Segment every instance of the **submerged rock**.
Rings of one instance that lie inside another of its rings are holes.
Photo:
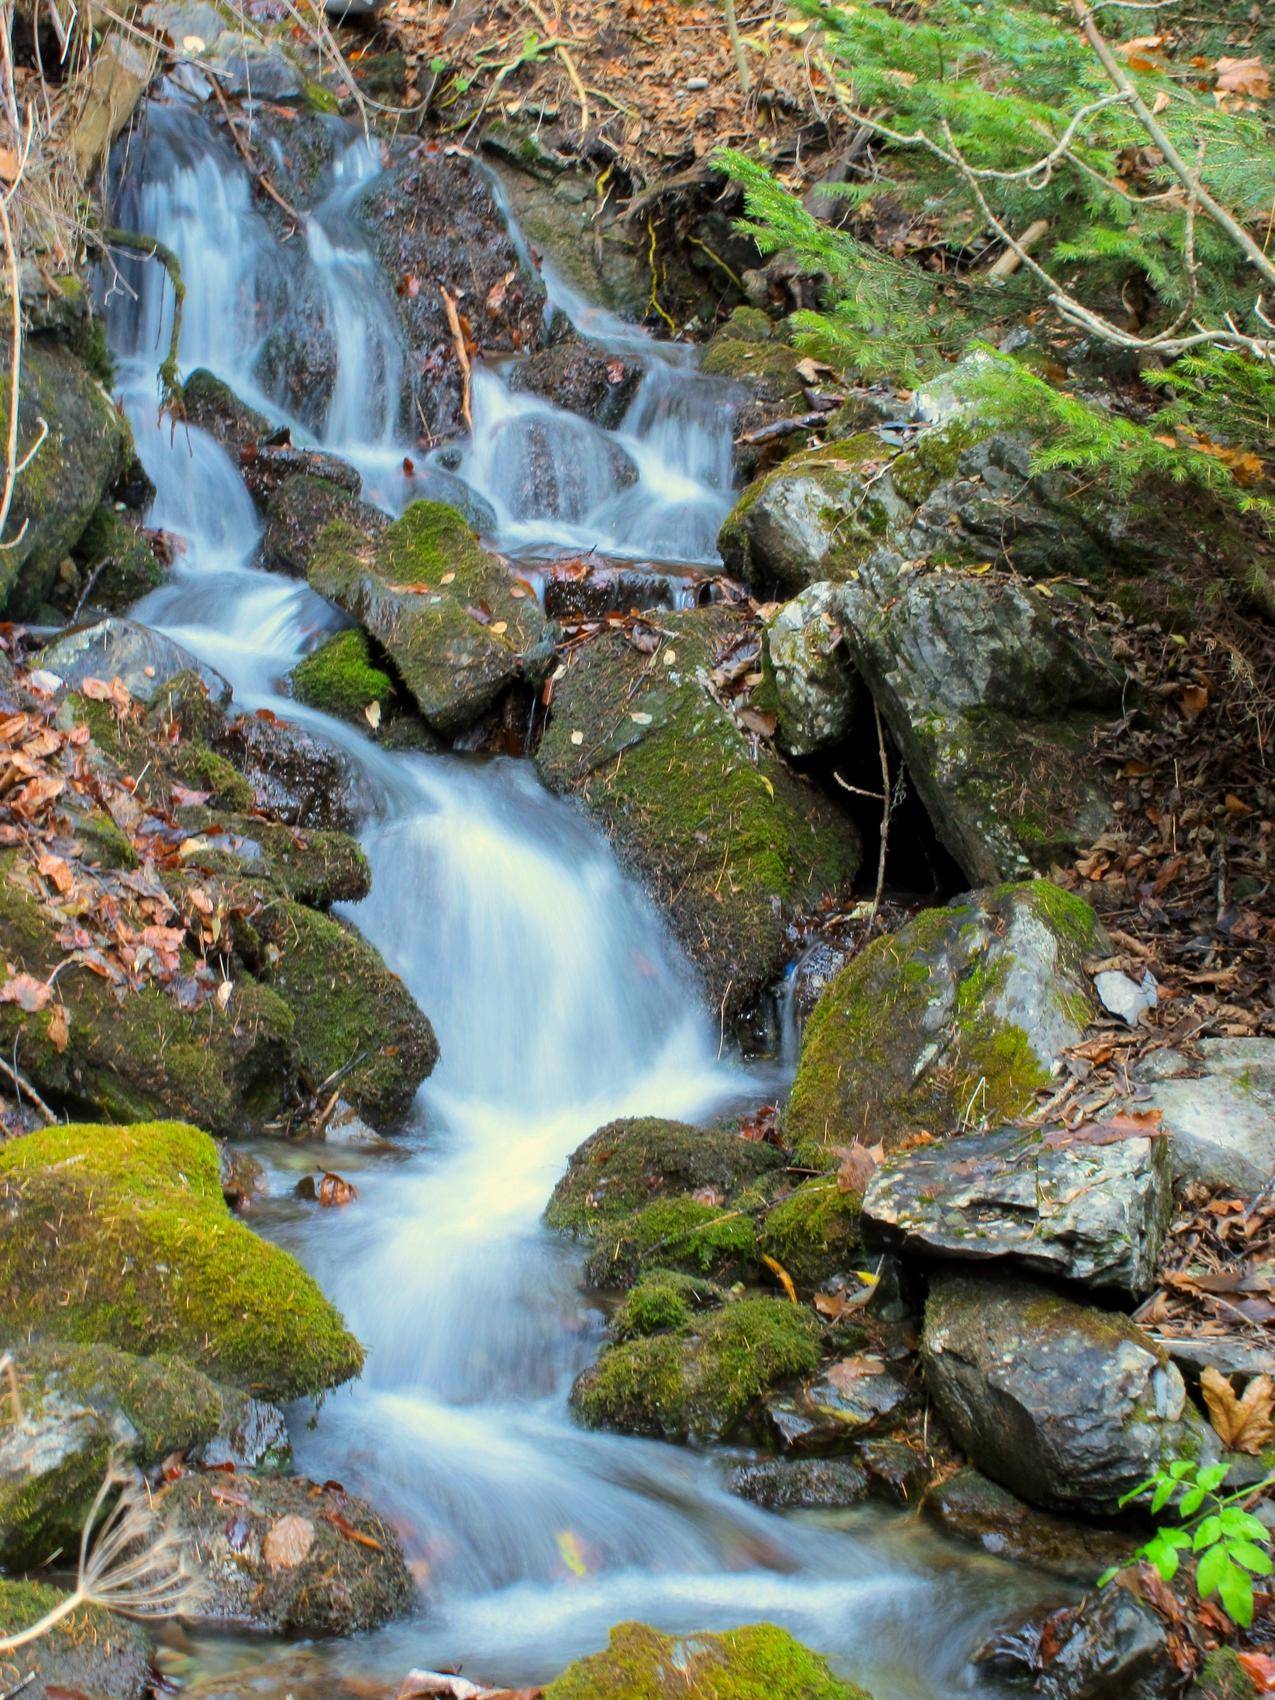
[[[312,1395],[349,1379],[361,1369],[362,1350],[312,1279],[290,1255],[259,1238],[230,1215],[223,1197],[215,1142],[193,1127],[171,1122],[121,1127],[58,1126],[31,1133],[0,1148],[0,1329],[9,1334],[41,1331],[62,1341],[99,1342],[129,1351],[179,1353],[208,1374],[276,1400]]]
[[[847,1700],[871,1700],[863,1691],[834,1677],[824,1660],[775,1625],[759,1624],[716,1634],[670,1637],[636,1622],[613,1627],[608,1649],[572,1665],[546,1688],[543,1700],[652,1700],[682,1691],[701,1700]]]
[[[806,1024],[798,1069],[782,1121],[785,1138],[814,1161],[854,1139],[892,1144],[921,1129],[944,1135],[967,1123],[1002,1121],[1027,1109],[1061,1050],[1079,1040],[1094,1006],[1083,961],[1102,950],[1105,936],[1089,905],[1042,879],[970,894],[945,908],[926,910],[894,934],[877,939],[847,964],[824,993]]]
[[[876,1170],[863,1197],[863,1231],[886,1249],[971,1261],[1008,1260],[1034,1270],[1099,1287],[1115,1287],[1141,1297],[1152,1288],[1172,1205],[1168,1140],[1162,1137],[1120,1137],[1108,1143],[1080,1138],[1053,1145],[1038,1132],[1012,1128],[897,1154]]]
[[[1121,1496],[1153,1474],[1162,1462],[1217,1450],[1205,1424],[1188,1399],[1182,1377],[1165,1352],[1124,1316],[1078,1303],[1034,1282],[952,1274],[933,1282],[926,1310],[923,1351],[927,1388],[955,1441],[982,1472],[1034,1505],[1098,1515],[1114,1513]]]
[[[683,1329],[625,1341],[605,1350],[600,1360],[578,1378],[571,1395],[572,1406],[587,1425],[677,1440],[722,1440],[737,1432],[768,1387],[793,1376],[812,1373],[819,1358],[819,1325],[813,1314],[782,1299],[743,1298],[695,1318]]]
[[[1257,1193],[1275,1176],[1275,1038],[1214,1037],[1199,1041],[1199,1066],[1177,1053],[1158,1054],[1134,1074],[1137,1079],[1151,1082],[1147,1103],[1162,1112],[1170,1144],[1174,1177],[1224,1186],[1243,1194]]]
[[[492,428],[491,451],[500,468],[502,496],[514,520],[556,520],[578,524],[608,501],[634,485],[638,479],[638,466],[616,440],[580,418],[546,416],[538,412],[514,414]]]
[[[309,572],[311,586],[349,612],[387,653],[432,730],[451,738],[471,725],[517,683],[537,684],[546,673],[552,654],[548,628],[535,598],[516,582],[499,560],[482,549],[454,509],[419,501],[371,543],[350,526],[337,521],[325,529]]]
[[[77,1700],[144,1700],[151,1692],[151,1642],[142,1626],[97,1607],[81,1606],[61,1618],[53,1628],[14,1652],[0,1653],[0,1684],[6,1694],[20,1690],[25,1700],[52,1700],[71,1695]],[[14,1633],[32,1626],[64,1602],[68,1596],[58,1588],[25,1581],[0,1579],[0,1633]],[[35,1681],[27,1685],[26,1678],[34,1671]]]
[[[1056,1574],[1089,1586],[1103,1570],[1127,1560],[1131,1543],[1128,1534],[1100,1529],[1090,1523],[1074,1522],[1034,1508],[967,1465],[938,1482],[926,1495],[922,1510],[948,1534],[976,1544],[991,1554]]]
[[[1048,1700],[1170,1700],[1181,1692],[1182,1676],[1169,1646],[1166,1622],[1148,1605],[1120,1584],[1085,1595],[1077,1605],[1050,1612],[1029,1611],[994,1634],[974,1656],[974,1666],[993,1677],[1031,1685],[1031,1692]]]
[[[765,745],[757,745],[711,688],[714,667],[754,635],[738,615],[717,606],[669,615],[660,619],[661,637],[650,654],[618,631],[604,634],[574,651],[555,687],[551,720],[537,755],[537,768],[551,789],[575,793],[601,822],[626,862],[666,910],[684,947],[703,975],[711,1002],[728,1016],[744,1011],[777,976],[790,948],[787,924],[830,894],[846,889],[860,862],[859,840],[851,823],[825,798],[788,770]]]
[[[346,1636],[374,1628],[405,1612],[413,1599],[414,1587],[396,1534],[376,1511],[332,1482],[321,1485],[299,1478],[266,1478],[221,1472],[178,1479],[157,1496],[157,1510],[187,1547],[203,1586],[190,1615],[197,1621],[254,1630],[310,1636]]]
[[[764,1460],[739,1467],[729,1477],[726,1485],[731,1492],[773,1511],[801,1509],[835,1509],[859,1504],[871,1495],[872,1485],[868,1474],[849,1458],[796,1458],[786,1457]]]

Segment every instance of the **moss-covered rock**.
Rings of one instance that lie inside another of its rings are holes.
[[[716,606],[662,617],[660,646],[648,656],[632,646],[621,632],[607,633],[574,652],[555,688],[552,718],[536,756],[538,769],[549,787],[578,795],[613,839],[621,856],[665,908],[684,947],[703,974],[711,1003],[729,1015],[745,1010],[778,975],[789,949],[788,926],[793,919],[849,885],[860,862],[860,845],[854,828],[833,804],[792,773],[766,745],[758,748],[709,688],[716,662],[752,635],[745,618]]]
[[[362,500],[334,480],[303,471],[285,478],[270,495],[265,506],[266,524],[260,548],[260,558],[263,568],[301,578],[305,577],[319,537],[325,527],[336,518],[349,522],[365,535],[373,534],[388,523],[383,511]]]
[[[37,443],[43,421],[48,433],[16,481],[7,525],[8,543],[0,558],[0,607],[10,618],[30,615],[46,600],[62,561],[75,548],[106,495],[122,473],[133,449],[130,429],[101,382],[69,347],[52,338],[30,337],[23,348],[18,411],[18,452],[22,457]],[[5,344],[0,372],[0,396],[6,416],[10,405],[9,349]]]
[[[658,1199],[627,1215],[603,1220],[596,1229],[593,1248],[585,1264],[586,1278],[595,1286],[609,1288],[629,1286],[647,1269],[665,1268],[722,1279],[733,1279],[752,1269],[757,1259],[757,1232],[751,1217],[738,1208],[724,1208],[684,1193]]]
[[[19,1336],[41,1332],[60,1340],[113,1345],[125,1350],[178,1354],[219,1379],[279,1400],[315,1394],[357,1375],[363,1351],[308,1274],[286,1252],[260,1239],[230,1215],[222,1195],[218,1152],[212,1139],[191,1126],[169,1122],[119,1127],[74,1126],[48,1128],[0,1147],[0,1331]]]
[[[546,1688],[544,1700],[665,1700],[679,1691],[700,1700],[871,1700],[863,1691],[834,1677],[826,1662],[776,1625],[755,1624],[721,1634],[665,1635],[640,1623],[625,1623],[612,1629],[608,1649],[574,1664]]]
[[[408,1609],[414,1589],[397,1536],[391,1526],[365,1502],[345,1493],[336,1483],[316,1484],[300,1478],[263,1478],[239,1474],[182,1477],[157,1496],[158,1510],[187,1546],[203,1586],[191,1613],[199,1620],[226,1626],[310,1636],[346,1636],[378,1626]]]
[[[186,871],[229,878],[242,877],[256,882],[264,879],[282,895],[314,908],[326,908],[335,902],[357,902],[369,893],[371,880],[370,868],[360,844],[347,833],[323,829],[299,831],[284,824],[196,806],[179,809],[179,819],[189,835],[180,847],[180,865]]]
[[[7,1693],[19,1688],[31,1700],[53,1700],[53,1696],[75,1696],[77,1700],[141,1700],[150,1693],[151,1646],[143,1627],[96,1607],[81,1607],[62,1617],[52,1629],[13,1653],[0,1653],[0,1690]],[[29,1628],[66,1600],[66,1594],[56,1588],[24,1581],[0,1579],[0,1636]],[[34,1670],[36,1681],[24,1687],[25,1678]]]
[[[83,593],[92,606],[122,613],[160,584],[166,575],[166,566],[159,558],[151,541],[141,529],[112,504],[101,504],[93,515],[75,547],[74,556],[81,570]]]
[[[725,1292],[720,1286],[704,1278],[670,1270],[656,1269],[642,1277],[626,1295],[611,1319],[610,1333],[613,1340],[621,1341],[681,1330],[688,1325],[696,1311],[714,1308],[725,1301]]]
[[[295,667],[288,678],[293,694],[299,701],[343,719],[366,723],[365,711],[373,702],[384,708],[393,696],[394,684],[388,674],[374,664],[368,639],[361,629],[353,628],[330,637]]]
[[[322,532],[307,575],[314,588],[351,614],[386,652],[431,728],[444,737],[453,737],[487,712],[516,682],[539,683],[553,654],[547,626],[535,597],[518,584],[499,560],[482,549],[462,517],[453,509],[435,502],[415,502],[392,525],[371,542],[348,523],[334,522]]]
[[[1241,1664],[1235,1649],[1222,1647],[1207,1655],[1194,1684],[1188,1692],[1188,1700],[1258,1700],[1259,1690],[1254,1680]]]
[[[835,1274],[848,1272],[861,1262],[862,1247],[859,1224],[862,1194],[842,1190],[835,1177],[825,1176],[809,1179],[773,1206],[762,1217],[758,1233],[758,1252],[779,1262],[803,1294],[814,1291]]]
[[[605,1349],[598,1363],[579,1376],[571,1395],[573,1408],[587,1425],[677,1440],[720,1440],[738,1431],[765,1390],[792,1376],[812,1373],[819,1359],[820,1327],[813,1313],[776,1298],[743,1298],[695,1319],[685,1329],[628,1340]]]
[[[973,893],[942,909],[925,910],[897,933],[878,939],[846,965],[824,993],[806,1024],[798,1069],[782,1120],[785,1138],[812,1162],[856,1138],[893,1144],[915,1131],[947,1134],[963,1124],[997,1124],[1023,1111],[1048,1079],[1058,1052],[1079,1040],[1095,1006],[1083,962],[1105,948],[1105,935],[1088,904],[1042,879]]]
[[[619,1119],[597,1130],[575,1151],[545,1210],[545,1219],[549,1227],[592,1239],[604,1225],[659,1198],[707,1187],[726,1198],[778,1167],[783,1160],[772,1147],[743,1139],[733,1132],[717,1129],[700,1129],[680,1122],[644,1117]]]

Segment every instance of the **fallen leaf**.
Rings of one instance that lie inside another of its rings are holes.
[[[772,712],[746,707],[739,711],[737,718],[741,726],[761,737],[768,739],[773,737],[778,725],[777,716]]]
[[[364,718],[373,730],[378,729],[381,723],[382,713],[382,707],[379,701],[374,701],[367,704],[363,711]]]
[[[1260,1652],[1240,1652],[1235,1655],[1238,1662],[1249,1677],[1259,1694],[1275,1693],[1275,1656]]]
[[[328,1510],[323,1513],[323,1519],[338,1530],[345,1538],[374,1551],[384,1551],[382,1542],[360,1530],[340,1512],[335,1510]]]
[[[1229,110],[1237,110],[1253,106],[1270,98],[1272,90],[1270,75],[1259,56],[1241,58],[1220,57],[1216,63],[1215,97],[1220,105]]]
[[[789,1300],[793,1305],[797,1305],[799,1301],[792,1277],[779,1261],[769,1254],[762,1254],[761,1260],[775,1275]]]
[[[308,1519],[295,1514],[282,1516],[269,1530],[263,1542],[263,1555],[271,1570],[293,1569],[303,1562],[313,1547],[316,1535],[314,1524]]]
[[[1072,1128],[1049,1129],[1042,1136],[1042,1144],[1055,1149],[1085,1144],[1106,1145],[1132,1138],[1153,1138],[1165,1136],[1167,1130],[1162,1127],[1162,1112],[1158,1110],[1117,1112],[1103,1122],[1083,1122]]]
[[[1207,1366],[1201,1374],[1200,1385],[1212,1425],[1225,1446],[1255,1455],[1275,1437],[1275,1382],[1268,1373],[1252,1378],[1241,1397],[1237,1397],[1229,1380],[1212,1366]]]
[[[52,1007],[47,1028],[47,1037],[59,1054],[65,1053],[69,1039],[69,1017],[65,1006],[59,1004]]]
[[[588,1574],[588,1569],[579,1540],[571,1529],[559,1531],[555,1537],[556,1545],[565,1565],[572,1574],[582,1578]]]
[[[318,1202],[325,1207],[343,1207],[356,1200],[359,1195],[357,1187],[352,1183],[334,1172],[325,1171],[318,1184],[317,1191]]]
[[[46,983],[25,972],[20,972],[11,976],[0,989],[0,1003],[15,1003],[27,1013],[34,1013],[46,1007],[52,1000],[52,988]]]
[[[74,876],[68,862],[46,850],[41,852],[37,860],[37,870],[42,877],[48,879],[59,894],[65,894],[74,886]]]
[[[838,1154],[840,1158],[836,1179],[838,1190],[843,1193],[860,1193],[865,1189],[884,1156],[884,1149],[881,1143],[870,1148],[857,1140],[845,1147],[839,1148]]]

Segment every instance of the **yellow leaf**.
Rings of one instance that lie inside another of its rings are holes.
[[[1275,1384],[1269,1374],[1260,1375],[1250,1381],[1242,1397],[1237,1397],[1228,1379],[1211,1365],[1202,1371],[1200,1385],[1213,1427],[1226,1447],[1255,1455],[1275,1437]]]
[[[382,716],[382,708],[379,701],[372,701],[366,705],[363,711],[364,717],[370,727],[374,730],[379,728]]]
[[[555,1539],[557,1547],[565,1565],[572,1574],[581,1578],[588,1574],[588,1570],[578,1538],[570,1529],[557,1532]]]
[[[778,1260],[767,1254],[762,1254],[761,1260],[775,1275],[792,1305],[799,1303],[794,1283],[791,1277]]]

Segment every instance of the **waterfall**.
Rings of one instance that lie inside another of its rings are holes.
[[[565,1401],[573,1377],[597,1353],[601,1319],[579,1292],[579,1254],[541,1228],[540,1211],[572,1148],[606,1119],[635,1112],[700,1120],[756,1100],[767,1087],[719,1047],[664,923],[575,806],[543,792],[526,762],[393,753],[281,694],[280,680],[334,617],[306,585],[268,575],[252,564],[260,527],[234,464],[208,435],[157,420],[155,374],[172,318],[169,285],[161,268],[131,263],[109,299],[108,325],[125,404],[157,493],[151,518],[182,542],[172,577],[136,610],[228,675],[241,708],[268,707],[343,749],[371,803],[362,838],[373,869],[372,895],[347,913],[402,975],[438,1030],[443,1061],[421,1091],[411,1127],[391,1148],[325,1154],[358,1177],[362,1198],[346,1212],[310,1212],[281,1199],[269,1227],[310,1266],[370,1350],[364,1378],[292,1424],[300,1468],[369,1496],[398,1524],[424,1584],[419,1617],[323,1655],[361,1670],[452,1663],[511,1684],[542,1679],[603,1642],[610,1623],[637,1616],[678,1631],[777,1619],[871,1685],[879,1700],[941,1700],[963,1685],[967,1652],[1007,1596],[1004,1570],[952,1553],[906,1521],[875,1510],[785,1521],[724,1492],[721,1457],[578,1428]],[[181,365],[206,365],[305,442],[306,426],[254,380],[259,349],[292,286],[317,301],[338,370],[316,437],[365,468],[403,454],[397,398],[404,356],[350,206],[379,170],[379,156],[352,133],[322,203],[284,247],[257,213],[240,163],[193,106],[158,104],[122,175],[128,221],[178,252],[188,286]],[[474,433],[459,470],[497,511],[500,544],[556,550],[589,541],[619,555],[705,561],[730,496],[729,414],[720,387],[700,377],[686,351],[670,351],[558,294],[586,334],[641,357],[646,374],[619,430],[609,433],[511,391],[498,371],[481,371],[474,388]],[[514,498],[501,433],[550,466],[557,510]],[[264,1148],[284,1193],[296,1151]]]

